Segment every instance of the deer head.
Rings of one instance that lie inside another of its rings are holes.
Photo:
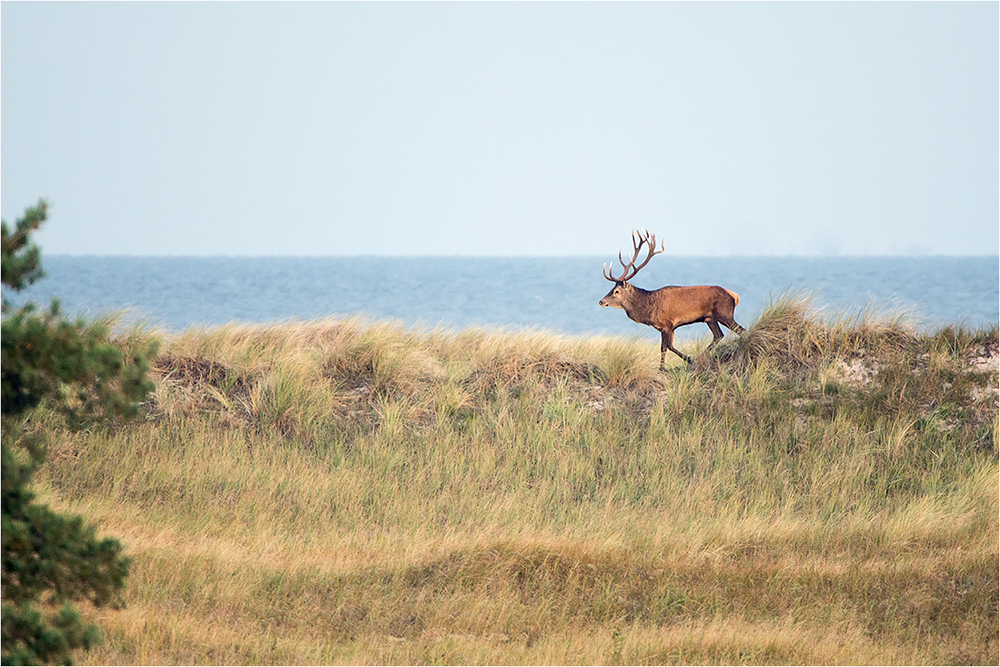
[[[661,240],[660,250],[656,250],[656,242],[655,235],[647,231],[639,232],[633,229],[632,235],[634,252],[631,260],[626,264],[620,252],[618,257],[623,269],[621,276],[615,277],[611,272],[612,266],[604,265],[602,269],[604,277],[616,285],[600,300],[599,305],[603,307],[611,307],[624,308],[634,288],[628,283],[650,260],[654,256],[665,251]],[[644,245],[647,247],[648,254],[643,262],[636,268],[635,263],[639,256]]]

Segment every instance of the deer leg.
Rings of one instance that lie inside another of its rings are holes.
[[[705,320],[713,335],[713,340],[707,348],[706,352],[711,350],[724,336],[718,323],[715,319],[710,318]]]
[[[725,326],[739,335],[745,334],[745,329],[737,323],[732,316],[724,316],[719,318],[719,321],[722,322]]]
[[[674,348],[672,343],[674,330],[671,328],[667,329],[661,330],[661,352],[660,371],[665,370],[664,361],[666,351],[669,350],[673,352],[689,364],[692,364],[692,359]]]

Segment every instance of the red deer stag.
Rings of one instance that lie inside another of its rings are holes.
[[[623,273],[616,278],[610,272],[612,267],[604,266],[604,277],[616,285],[599,301],[600,306],[622,308],[633,321],[651,326],[661,332],[661,349],[660,370],[664,370],[664,357],[667,350],[672,351],[690,364],[693,360],[673,347],[673,334],[677,327],[704,321],[713,333],[714,339],[708,349],[714,347],[723,337],[719,322],[741,336],[746,330],[733,319],[734,308],[739,302],[739,297],[736,293],[718,286],[667,286],[651,292],[628,283],[650,260],[653,256],[664,252],[663,243],[657,251],[655,235],[648,232],[638,233],[633,229],[634,256],[627,265],[619,252],[619,259],[623,267]],[[645,259],[639,266],[634,266],[644,244],[649,251]]]

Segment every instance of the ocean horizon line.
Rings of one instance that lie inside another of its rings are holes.
[[[483,259],[487,258],[506,259],[574,259],[601,258],[603,254],[520,254],[514,255],[492,254],[415,254],[411,255],[359,254],[258,254],[130,254],[108,253],[43,253],[43,263],[45,257],[101,258],[168,259],[337,259],[345,258],[412,259]],[[996,258],[1000,261],[1000,251],[993,253],[965,254],[931,253],[857,254],[673,254],[667,252],[657,256],[664,258],[691,259],[838,259],[877,259],[881,258],[904,259],[927,259]]]

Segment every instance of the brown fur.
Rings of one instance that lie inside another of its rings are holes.
[[[665,351],[670,350],[690,364],[693,360],[673,347],[673,332],[677,327],[704,321],[713,333],[713,341],[709,346],[709,350],[723,338],[719,323],[740,335],[746,330],[734,320],[734,309],[740,299],[736,293],[718,286],[669,286],[653,291],[648,291],[623,281],[616,281],[615,287],[598,303],[603,307],[616,307],[624,309],[628,317],[634,321],[651,326],[661,332],[661,352],[660,369],[664,368]]]

